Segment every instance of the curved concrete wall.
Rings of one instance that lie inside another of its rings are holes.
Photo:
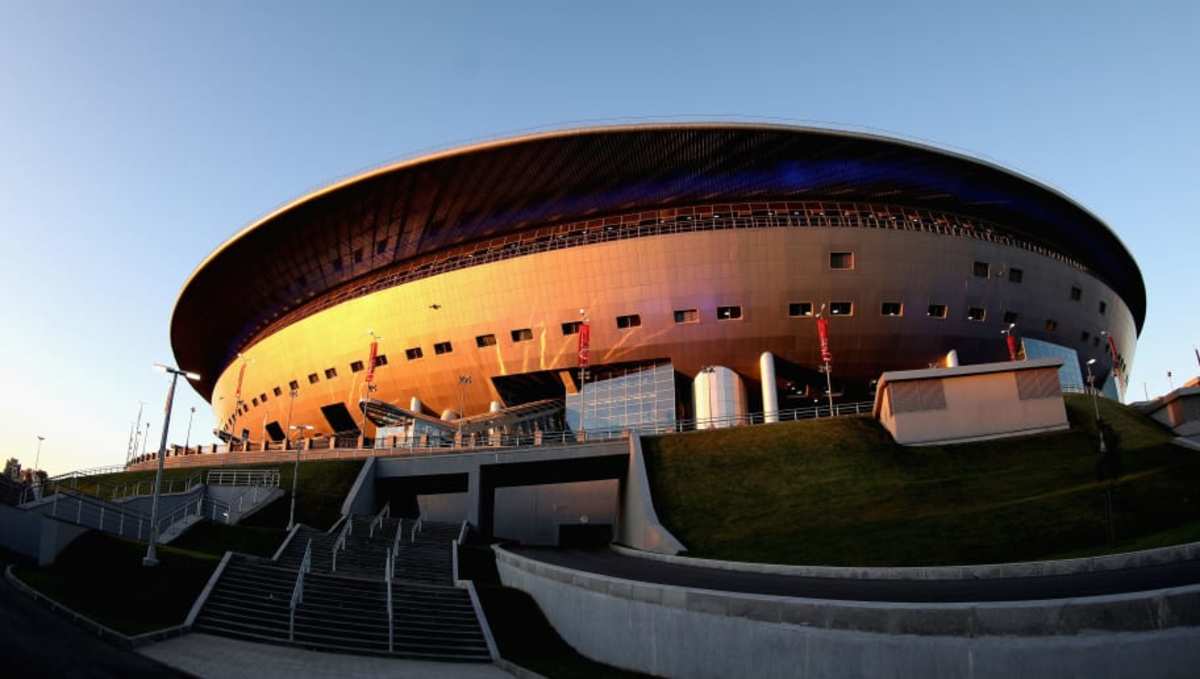
[[[969,677],[1186,677],[1200,660],[1200,586],[1112,596],[1020,602],[930,604],[851,602],[728,593],[623,580],[541,563],[495,547],[502,583],[531,594],[560,635],[586,657],[626,669],[668,677],[899,677],[910,678]]]

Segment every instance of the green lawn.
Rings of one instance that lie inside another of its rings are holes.
[[[140,562],[146,551],[145,545],[94,531],[82,535],[65,550],[53,565],[43,568],[27,565],[17,567],[16,573],[26,583],[53,599],[113,629],[132,635],[181,624],[220,560],[214,556],[165,546],[158,550],[160,564],[154,568],[144,568]]]
[[[995,562],[1102,553],[1137,545],[1154,546],[1195,539],[1200,515],[1200,455],[1168,443],[1172,435],[1152,421],[1119,404],[1101,400],[1102,416],[1119,434],[1125,473],[1116,488],[1116,546],[1108,544],[1103,512],[1103,486],[1095,480],[1096,437],[1091,399],[1073,395],[1065,398],[1072,428],[1070,432],[954,446],[903,448],[871,418],[824,420],[648,438],[643,441],[655,504],[661,519],[696,557],[801,564],[866,565],[917,565]]]
[[[194,525],[172,543],[173,547],[220,558],[228,550],[271,558],[288,533],[283,528],[245,525],[230,526],[205,520]]]

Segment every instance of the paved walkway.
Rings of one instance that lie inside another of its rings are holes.
[[[1091,573],[977,580],[873,580],[854,578],[824,578],[778,574],[750,573],[670,563],[620,554],[611,550],[568,550],[510,547],[510,551],[543,562],[613,577],[662,584],[722,591],[836,600],[921,603],[944,602],[1016,601],[1082,597],[1152,590],[1200,583],[1200,560],[1183,561],[1169,564]]]
[[[192,633],[138,649],[142,654],[190,674],[207,679],[294,679],[301,677],[352,679],[359,677],[429,678],[446,677],[469,679],[510,679],[511,675],[490,664],[423,662],[371,656],[362,656],[317,652],[288,646],[261,644],[198,633]]]

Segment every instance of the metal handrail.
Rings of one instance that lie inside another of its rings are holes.
[[[401,517],[398,521],[397,528],[393,540],[391,549],[393,554],[398,554],[400,544],[403,532],[403,518]]]
[[[451,545],[452,561],[452,582],[457,586],[459,583],[459,567],[458,556],[459,546],[465,541],[468,529],[469,522],[464,519],[461,526],[459,535],[453,540]]]
[[[389,636],[389,652],[394,652],[394,631],[393,598],[392,583],[394,576],[393,551],[389,549],[386,554],[385,570],[385,574],[387,601],[387,609]]]
[[[410,539],[410,543],[415,542],[415,537],[420,531],[423,527],[423,517],[418,517],[414,523],[411,534]]]
[[[377,527],[381,527],[382,521],[390,515],[390,499],[372,520],[369,526],[369,531],[368,538],[371,539],[376,528]]]
[[[304,586],[304,575],[311,571],[312,547],[312,539],[309,537],[306,547],[298,572],[296,581],[294,585],[290,603],[289,624],[289,641],[294,641],[294,628],[295,612],[298,605],[303,602]]]
[[[212,485],[237,486],[255,486],[278,487],[280,482],[280,473],[278,469],[217,469],[208,471],[207,484]]]
[[[352,533],[353,515],[348,515],[340,532],[332,547],[332,559],[331,572],[336,574],[337,562],[337,555],[340,550],[344,550],[347,537]]]

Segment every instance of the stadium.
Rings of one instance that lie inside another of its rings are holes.
[[[537,133],[442,151],[366,172],[301,197],[243,229],[205,258],[182,287],[172,316],[171,338],[178,365],[204,376],[195,386],[212,404],[222,440],[281,442],[290,424],[303,423],[320,435],[438,434],[452,428],[590,431],[699,420],[730,422],[759,413],[869,400],[880,373],[959,361],[964,364],[1008,360],[1005,331],[1020,337],[1026,350],[1070,357],[1062,378],[1091,369],[1110,394],[1131,367],[1147,307],[1143,278],[1129,251],[1099,218],[1051,187],[979,159],[912,142],[861,133],[778,125],[689,123],[625,125]],[[832,371],[824,375],[816,317],[827,319]]]

